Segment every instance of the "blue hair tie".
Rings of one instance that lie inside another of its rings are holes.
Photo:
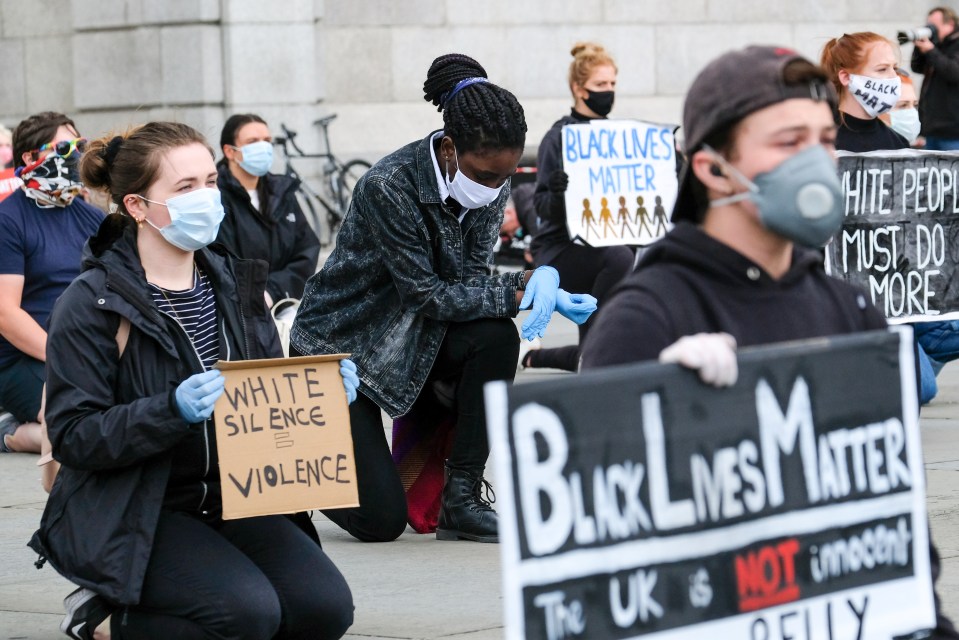
[[[472,78],[467,78],[457,83],[451,91],[442,98],[442,103],[444,106],[449,103],[454,96],[464,88],[477,83],[484,83],[488,82],[488,79],[483,77],[470,77]]]

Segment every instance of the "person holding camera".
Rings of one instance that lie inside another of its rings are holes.
[[[926,140],[925,150],[959,150],[959,34],[956,30],[957,15],[951,8],[937,6],[928,13],[928,28],[931,33],[925,38],[919,37],[915,38],[911,67],[913,71],[924,75],[920,96],[919,118],[922,124],[920,133]],[[921,29],[912,34],[900,33],[900,42],[910,35],[926,35]]]

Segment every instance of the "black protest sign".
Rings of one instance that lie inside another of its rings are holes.
[[[842,229],[827,247],[827,266],[831,274],[855,284],[869,293],[873,302],[891,321],[939,320],[959,316],[959,282],[956,278],[959,252],[959,154],[905,150],[894,152],[874,152],[863,154],[839,153],[839,173],[843,188],[845,219]]]
[[[509,387],[498,382],[487,386],[487,408],[498,489],[507,637],[512,638],[742,638],[888,638],[934,625],[911,331],[873,333],[741,351],[738,384],[722,391],[702,384],[693,371],[652,363],[612,368],[560,380]]]

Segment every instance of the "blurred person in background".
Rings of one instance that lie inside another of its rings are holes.
[[[302,297],[307,279],[316,271],[320,248],[320,242],[304,215],[296,199],[296,193],[299,182],[284,175],[269,173],[273,163],[272,137],[267,123],[257,114],[236,114],[228,118],[221,132],[220,145],[223,156],[218,163],[218,184],[226,214],[216,239],[238,257],[265,260],[270,266],[265,298],[269,307],[285,299],[298,299]]]
[[[928,12],[927,23],[935,30],[932,38],[915,40],[911,63],[913,71],[924,75],[920,96],[919,118],[922,124],[921,134],[925,140],[925,150],[959,150],[959,34],[957,30],[957,14],[949,7],[937,7]]]
[[[570,113],[556,121],[545,135],[539,147],[537,163],[537,180],[534,201],[540,224],[531,246],[535,265],[550,265],[558,271],[562,282],[570,290],[588,292],[596,298],[600,307],[611,288],[629,272],[634,260],[633,250],[625,246],[591,247],[574,243],[569,235],[566,220],[565,194],[568,186],[568,176],[563,169],[561,133],[563,126],[607,118],[613,107],[618,70],[612,57],[600,44],[581,42],[574,45],[570,53],[573,57],[568,74],[568,83],[574,102]],[[579,326],[579,344],[543,350],[538,341],[521,344],[519,364],[521,368],[553,368],[576,372],[579,363],[580,347],[592,324],[591,320]]]
[[[85,143],[71,118],[59,113],[43,112],[28,117],[19,124],[13,133],[13,158],[22,186],[0,203],[0,407],[0,452],[40,452],[42,436],[39,415],[45,374],[47,323],[55,301],[80,271],[82,249],[88,238],[94,234],[103,218],[103,213],[82,200],[78,164]]]

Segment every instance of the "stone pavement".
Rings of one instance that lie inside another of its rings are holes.
[[[498,546],[469,543],[437,542],[433,536],[418,535],[409,530],[397,542],[386,544],[363,544],[354,541],[318,514],[314,518],[325,547],[352,587],[356,608],[355,623],[346,637],[352,639],[425,639],[490,640],[502,637],[502,609]],[[57,628],[63,615],[62,598],[73,589],[48,566],[39,572],[32,566],[36,556],[24,546],[38,522],[45,497],[39,485],[34,456],[16,454],[0,456],[0,600],[0,640],[18,639],[41,640],[63,638]],[[955,619],[959,619],[959,438],[959,366],[952,365],[940,374],[940,397],[922,412],[922,432],[928,480],[928,505],[933,532],[944,560],[944,574],[939,586],[946,610]],[[575,339],[575,327],[560,318],[551,325],[545,341],[546,347],[567,344]],[[562,374],[558,372],[521,372],[517,379],[519,383]]]

